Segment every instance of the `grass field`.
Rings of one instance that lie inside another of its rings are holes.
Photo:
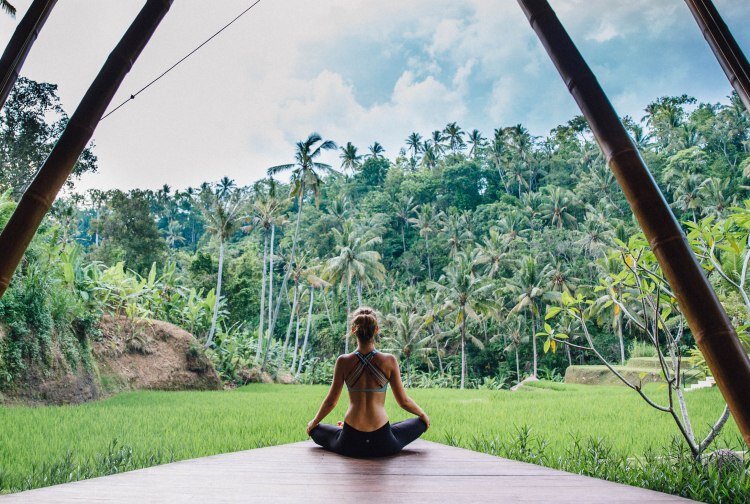
[[[302,440],[306,439],[305,426],[314,414],[326,391],[324,386],[251,385],[230,391],[208,392],[140,392],[124,393],[102,401],[76,406],[48,407],[0,407],[0,491],[12,491],[176,460]],[[548,453],[563,455],[575,438],[602,437],[615,450],[635,456],[645,453],[649,447],[666,446],[677,432],[669,417],[650,408],[633,392],[623,387],[593,387],[541,382],[517,391],[411,389],[410,394],[430,414],[432,426],[424,438],[468,447],[477,446],[477,440],[511,442],[522,426],[529,427],[536,438],[546,440]],[[723,403],[716,388],[686,393],[694,427],[703,433],[721,412]],[[740,447],[738,430],[731,419],[718,444]],[[408,414],[399,410],[389,393],[388,408],[392,422],[405,418]],[[347,401],[345,395],[327,421],[342,420]],[[650,390],[657,395],[663,393],[657,384]]]

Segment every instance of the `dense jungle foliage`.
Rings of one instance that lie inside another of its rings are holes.
[[[243,370],[253,367],[291,375],[304,383],[328,380],[335,356],[353,347],[345,336],[347,313],[364,303],[381,312],[382,348],[397,354],[411,386],[504,388],[529,375],[560,380],[568,364],[597,362],[591,352],[580,348],[587,332],[602,355],[614,363],[622,363],[646,336],[642,325],[657,309],[666,329],[680,331],[679,347],[687,353],[695,346],[676,304],[616,182],[582,117],[575,117],[543,137],[532,136],[522,125],[500,126],[492,132],[466,131],[453,122],[432,132],[410,133],[404,145],[389,153],[376,141],[367,150],[313,133],[290,148],[288,164],[268,168],[268,177],[243,187],[227,178],[184,189],[68,192],[53,208],[0,303],[1,341],[0,377],[7,386],[30,364],[44,364],[57,347],[71,365],[85,364],[88,340],[96,335],[96,319],[104,312],[163,319],[185,327],[205,343],[224,380],[243,382]],[[688,96],[662,97],[647,105],[643,117],[623,120],[662,189],[744,339],[750,303],[745,287],[749,232],[750,118],[736,95],[724,103],[698,103]],[[0,215],[4,221],[66,119],[53,85],[21,79],[0,117]],[[78,163],[76,174],[96,170],[97,161],[90,147]],[[580,303],[583,317],[557,316],[566,299]],[[337,152],[341,165],[332,167],[319,161],[326,151]],[[656,307],[643,302],[656,291]],[[560,345],[564,338],[578,346]]]

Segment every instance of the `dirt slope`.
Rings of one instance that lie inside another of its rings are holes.
[[[92,348],[99,370],[102,386],[106,393],[126,389],[197,390],[214,390],[222,388],[222,384],[212,364],[208,361],[195,337],[186,331],[172,324],[156,320],[137,319],[133,322],[125,317],[112,318],[106,315],[101,321],[102,338],[93,344]]]

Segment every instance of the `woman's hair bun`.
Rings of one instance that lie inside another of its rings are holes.
[[[378,326],[375,310],[369,307],[363,306],[356,309],[352,314],[352,331],[360,341],[366,342],[372,339],[376,334]]]

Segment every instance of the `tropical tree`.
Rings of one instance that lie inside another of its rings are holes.
[[[384,157],[385,150],[380,143],[376,141],[369,148],[369,152],[368,157],[375,159],[380,159]]]
[[[456,122],[452,122],[447,124],[443,131],[444,136],[452,153],[456,153],[465,148],[465,142],[463,138],[465,134],[462,129],[458,126]]]
[[[290,195],[297,198],[297,211],[295,229],[292,243],[291,260],[294,261],[297,247],[303,203],[307,190],[312,191],[317,201],[322,182],[319,172],[326,173],[334,173],[335,171],[330,165],[316,161],[324,151],[337,149],[336,144],[330,140],[323,140],[318,133],[312,132],[305,141],[296,142],[295,163],[273,166],[267,170],[270,177],[285,171],[291,171],[291,190]],[[282,299],[279,295],[270,323],[271,333],[275,325]],[[289,268],[282,281],[281,292],[285,291],[289,276]]]
[[[246,232],[255,229],[261,230],[263,238],[263,256],[258,335],[256,353],[256,361],[258,360],[263,349],[266,294],[266,285],[268,285],[268,319],[269,344],[272,330],[271,322],[272,318],[273,294],[274,252],[276,228],[284,225],[288,221],[283,212],[288,204],[288,199],[276,197],[275,184],[271,179],[268,192],[258,191],[250,209],[250,223],[241,229]],[[269,241],[270,243],[270,255],[269,252]]]
[[[422,137],[419,133],[413,132],[407,137],[406,142],[407,148],[411,151],[411,155],[412,159],[416,158],[422,150],[422,146],[421,141],[422,141]]]
[[[371,285],[374,280],[382,281],[385,277],[385,269],[381,262],[381,255],[373,248],[382,241],[381,236],[361,226],[356,227],[352,221],[346,221],[341,231],[337,229],[333,230],[336,243],[336,255],[327,261],[324,277],[327,281],[337,284],[346,291],[347,313],[347,327],[348,327],[351,315],[351,288],[354,283],[357,289],[360,304],[362,303],[361,296],[362,286]],[[348,353],[349,343],[348,332],[345,341],[345,352]]]
[[[407,251],[405,237],[405,230],[413,213],[414,213],[415,207],[412,196],[404,196],[397,202],[396,211],[396,216],[400,224],[401,230],[402,245],[404,254]]]
[[[482,149],[486,146],[486,139],[482,135],[478,129],[474,129],[469,133],[468,138],[468,143],[470,146],[468,156],[473,159],[479,152]]]
[[[0,9],[6,13],[11,17],[15,18],[16,13],[16,9],[11,3],[6,0],[0,0]]]
[[[508,288],[516,295],[515,305],[511,308],[510,313],[527,313],[527,320],[530,330],[530,338],[532,342],[533,362],[533,376],[538,378],[538,357],[536,333],[536,321],[540,314],[540,305],[544,292],[542,285],[547,268],[539,266],[536,258],[532,256],[526,256],[519,261],[517,274],[509,280]]]
[[[411,360],[416,358],[430,369],[434,368],[429,356],[432,350],[430,346],[431,336],[425,332],[425,317],[413,312],[403,310],[396,314],[389,314],[386,318],[387,335],[383,342],[385,348],[403,360],[407,373],[407,386],[411,386]]]
[[[426,203],[418,206],[415,210],[416,217],[409,218],[409,222],[418,229],[419,234],[425,241],[425,247],[428,269],[428,278],[432,280],[432,272],[430,256],[430,251],[429,236],[436,232],[441,215],[433,204]]]
[[[346,146],[340,148],[341,153],[339,157],[341,160],[341,170],[348,170],[353,174],[360,167],[363,156],[357,153],[358,149],[351,142],[347,142]]]
[[[201,196],[203,205],[204,217],[206,221],[206,230],[218,240],[219,250],[219,258],[217,278],[215,293],[216,298],[214,306],[210,330],[205,345],[207,347],[211,346],[216,329],[221,294],[225,245],[228,240],[235,232],[240,221],[244,203],[244,191],[235,187],[231,184],[220,183],[212,190],[202,191]]]
[[[467,252],[458,252],[437,283],[432,281],[429,286],[438,291],[444,296],[446,311],[455,314],[455,323],[460,337],[461,359],[461,371],[460,388],[464,389],[466,377],[466,338],[480,348],[484,347],[483,343],[473,335],[466,333],[467,318],[479,320],[477,312],[482,306],[494,285],[481,275],[475,273],[475,263]]]

